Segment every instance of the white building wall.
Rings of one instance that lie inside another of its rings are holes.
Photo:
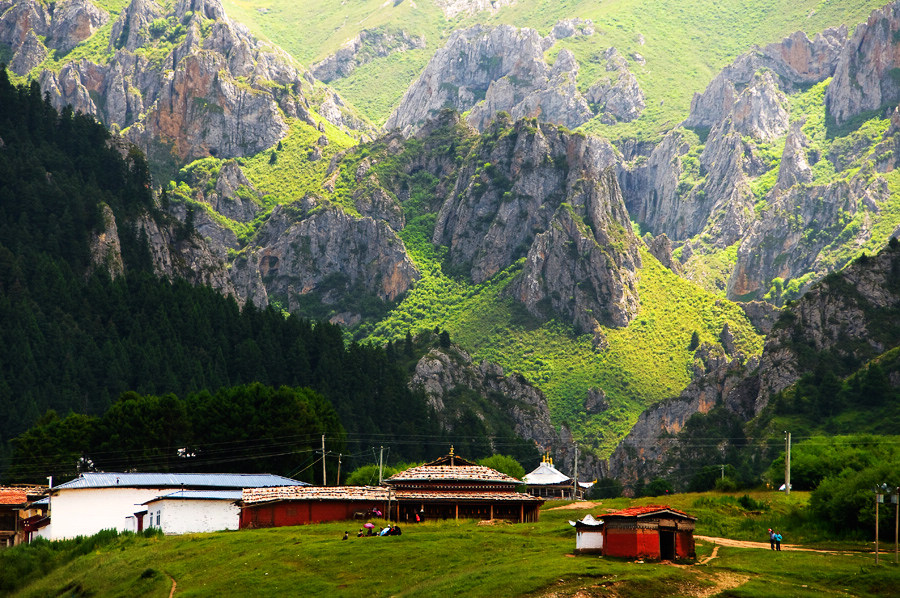
[[[576,549],[580,551],[601,551],[603,547],[603,534],[599,529],[596,531],[590,530],[578,530],[576,537]]]
[[[115,529],[121,532],[134,530],[134,512],[145,510],[141,504],[158,496],[172,491],[172,489],[150,488],[87,488],[83,489],[60,489],[57,494],[51,497],[51,515],[52,523],[49,538],[55,540],[73,538],[80,535],[85,536],[93,535],[104,529]]]
[[[33,541],[39,538],[43,538],[48,540],[52,540],[52,523],[38,529],[38,530],[32,532],[31,539]]]
[[[166,535],[190,533],[211,532],[225,530],[239,530],[240,509],[230,500],[206,500],[200,499],[182,500],[164,499],[147,504],[149,514],[153,515],[153,525],[156,526],[156,513],[160,514],[160,526]]]

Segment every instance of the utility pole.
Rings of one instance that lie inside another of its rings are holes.
[[[339,486],[340,484],[340,477],[341,463],[342,455],[343,454],[339,453],[338,463],[337,478],[336,485]]]
[[[785,431],[786,450],[785,465],[785,495],[789,497],[791,488],[790,475],[791,442],[791,432]]]
[[[379,456],[379,487],[383,482],[383,446],[381,446]]]
[[[891,496],[891,500],[895,505],[895,564],[899,563],[898,558],[898,538],[900,538],[900,487],[896,487]]]
[[[879,504],[883,499],[883,495],[879,493],[876,487],[875,501],[876,511],[875,534],[875,564],[878,565],[879,559]]]
[[[322,438],[322,458],[323,480],[323,486],[327,486],[326,477],[325,446],[325,436],[323,433]]]
[[[721,479],[724,480],[724,469],[725,465],[723,464],[720,465],[721,473]]]
[[[575,453],[574,469],[573,490],[573,500],[578,500],[578,447],[576,442],[574,449]]]

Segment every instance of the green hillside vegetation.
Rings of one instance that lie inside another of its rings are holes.
[[[817,292],[826,298],[831,295],[857,304],[863,309],[868,340],[846,338],[829,349],[818,349],[792,306],[785,309],[775,327],[785,332],[786,348],[796,355],[801,379],[774,396],[758,416],[749,421],[721,406],[691,417],[676,437],[677,442],[667,455],[667,478],[678,488],[702,490],[720,486],[719,479],[708,475],[726,465],[722,473],[735,486],[754,487],[761,477],[778,486],[784,478],[784,430],[790,431],[797,447],[792,480],[799,490],[813,490],[815,514],[836,528],[854,529],[866,520],[864,510],[873,484],[887,483],[896,486],[900,456],[897,432],[900,427],[900,392],[892,382],[900,371],[900,314],[895,306],[880,307],[867,302],[845,275],[833,272],[820,283]],[[885,254],[891,259],[888,272],[875,272],[875,276],[888,276],[888,292],[899,291],[900,243],[893,239],[879,259],[883,265]],[[869,258],[859,258],[853,266],[857,273],[873,261]]]
[[[730,596],[812,597],[817,596],[897,596],[897,567],[884,558],[880,567],[874,567],[869,545],[812,537],[801,524],[809,494],[752,493],[748,495],[687,494],[668,497],[670,505],[699,517],[696,534],[765,542],[767,527],[783,530],[788,544],[822,542],[837,553],[786,551],[774,555],[765,543],[763,548],[717,548],[716,557],[703,565],[676,567],[649,562],[587,556],[571,558],[576,534],[566,521],[652,501],[606,500],[601,507],[560,510],[542,509],[540,523],[482,526],[473,521],[429,521],[423,524],[402,526],[402,537],[340,539],[345,531],[356,529],[348,522],[283,528],[164,537],[150,533],[140,536],[105,532],[90,538],[51,543],[41,541],[0,552],[0,591],[18,597],[66,594],[140,597],[164,594],[177,582],[177,594],[235,596],[301,592],[305,595],[383,596],[409,595],[422,596],[563,596],[606,595],[613,590],[617,596],[693,596],[708,591]],[[713,544],[697,541],[698,560],[712,555]]]
[[[399,233],[422,276],[413,289],[381,321],[364,323],[354,331],[355,337],[377,344],[402,339],[408,331],[439,329],[448,331],[452,340],[479,359],[494,361],[509,371],[518,371],[546,394],[555,424],[569,424],[584,447],[606,456],[647,406],[677,394],[689,383],[694,350],[688,346],[695,331],[701,341],[716,345],[726,322],[734,335],[738,349],[747,357],[762,351],[762,337],[754,331],[740,308],[671,273],[645,250],[639,279],[640,313],[625,329],[603,328],[609,347],[605,349],[594,348],[592,335],[577,335],[570,325],[554,320],[543,323],[527,313],[522,306],[503,293],[522,267],[521,260],[478,286],[446,266],[446,248],[431,245],[440,180],[420,169],[406,175],[409,165],[430,155],[460,163],[478,154],[478,144],[491,142],[460,129],[443,127],[423,139],[409,139],[401,153],[387,153],[387,139],[364,145],[344,158],[333,197],[336,202],[345,201],[358,164],[365,156],[373,161],[372,170],[386,188],[403,192],[407,226]],[[611,408],[597,415],[585,415],[582,402],[589,388],[602,388],[611,400]]]
[[[227,160],[210,157],[195,161],[183,167],[165,188],[169,199],[182,202],[196,209],[205,209],[212,219],[235,233],[239,240],[246,242],[256,231],[274,206],[292,203],[308,195],[317,197],[323,195],[322,184],[331,159],[338,153],[356,145],[357,141],[330,123],[314,114],[323,131],[297,119],[289,119],[289,130],[287,135],[273,147],[254,156],[235,159],[253,186],[262,196],[258,201],[250,189],[243,189],[244,196],[261,204],[263,209],[251,223],[233,221],[217,213],[206,203],[196,199],[198,190],[208,192],[215,188],[220,168]],[[358,215],[352,202],[347,198],[342,205],[349,212]],[[321,153],[320,159],[311,159],[311,153],[317,150]],[[324,136],[328,141],[326,145],[320,145],[318,140]],[[198,189],[197,182],[202,182],[204,188]]]
[[[885,166],[893,160],[894,137],[882,140],[891,122],[881,117],[880,112],[863,114],[840,127],[836,126],[826,111],[824,100],[830,79],[789,96],[791,121],[803,123],[801,129],[810,142],[806,150],[814,180],[805,184],[806,188],[845,182],[852,186],[870,184],[879,176],[887,182],[890,197],[873,209],[863,202],[855,212],[841,210],[839,221],[829,226],[809,226],[804,231],[802,242],[810,245],[820,243],[822,238],[830,240],[820,253],[820,268],[794,279],[777,278],[767,282],[764,296],[747,296],[742,300],[764,299],[778,305],[798,298],[808,285],[831,271],[838,270],[862,253],[875,254],[884,247],[900,220],[900,171]],[[736,263],[738,244],[722,249],[712,244],[708,231],[689,239],[695,252],[685,264],[688,278],[720,296],[725,295],[727,281]],[[770,207],[767,195],[775,185],[786,140],[786,136],[766,144],[745,139],[769,166],[767,171],[749,182],[756,199],[755,213],[760,218]],[[699,164],[696,159],[703,150],[705,140],[692,131],[683,130],[683,137],[693,146],[681,160],[685,169],[678,189],[683,198],[706,179],[699,178]],[[870,237],[861,247],[854,239],[860,230],[870,230]],[[678,258],[682,248],[677,248],[673,254]],[[785,253],[781,259],[790,259]]]
[[[675,2],[629,0],[548,2],[521,0],[492,14],[485,12],[472,16],[459,15],[450,23],[432,0],[384,3],[380,0],[365,0],[360,2],[271,0],[224,0],[225,9],[234,18],[248,25],[253,32],[279,44],[307,66],[329,55],[364,29],[392,26],[426,37],[427,49],[393,54],[362,66],[347,79],[334,81],[331,85],[373,122],[383,124],[413,79],[453,30],[479,23],[532,27],[545,36],[559,19],[577,17],[594,20],[595,36],[563,39],[551,51],[551,56],[564,46],[574,52],[581,67],[578,78],[579,89],[587,89],[601,74],[600,55],[613,45],[627,58],[636,51],[648,61],[644,68],[630,58],[630,65],[647,97],[645,115],[635,122],[610,126],[593,119],[583,128],[613,138],[638,137],[652,139],[681,122],[687,115],[692,93],[702,91],[719,70],[753,45],[775,42],[799,29],[811,34],[842,23],[852,26],[865,20],[870,12],[884,3],[877,0],[850,5],[832,2],[768,0],[751,5],[733,0],[711,4],[679,0]]]

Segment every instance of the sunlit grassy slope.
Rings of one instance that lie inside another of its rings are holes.
[[[640,312],[626,329],[603,329],[609,347],[594,347],[593,335],[577,335],[571,326],[554,320],[543,324],[529,315],[522,306],[504,294],[504,290],[521,268],[521,262],[513,265],[490,280],[478,285],[446,275],[442,267],[445,248],[435,248],[430,241],[435,214],[421,211],[420,196],[427,196],[435,181],[414,181],[410,182],[411,194],[404,206],[408,224],[400,235],[423,277],[389,316],[375,324],[364,324],[356,334],[376,344],[403,338],[406,333],[436,328],[448,330],[452,340],[479,358],[496,362],[509,371],[517,371],[546,393],[554,422],[568,424],[585,448],[607,455],[646,406],[678,394],[690,380],[693,352],[689,349],[692,333],[697,332],[701,341],[716,344],[726,322],[745,356],[761,352],[763,340],[753,329],[740,308],[671,273],[646,251],[642,253],[643,266],[639,278]],[[612,406],[601,414],[585,415],[583,405],[589,388],[599,388],[606,392]],[[394,168],[389,160],[375,167],[382,175]],[[344,168],[353,171],[352,158]]]
[[[836,547],[844,552],[822,553],[786,550],[774,555],[766,546],[754,548],[717,547],[714,558],[702,565],[688,561],[686,566],[587,555],[574,557],[575,533],[568,521],[634,505],[660,502],[660,497],[635,501],[624,499],[603,500],[603,504],[563,510],[542,509],[539,523],[480,525],[473,521],[432,521],[417,525],[403,525],[400,537],[356,538],[354,523],[342,522],[295,527],[150,538],[128,536],[101,543],[90,551],[68,548],[76,556],[68,557],[62,547],[56,560],[45,562],[48,573],[17,578],[18,590],[11,596],[167,596],[175,581],[177,596],[261,596],[284,595],[323,596],[699,596],[714,595],[788,597],[871,596],[898,596],[897,568],[886,555],[881,566],[874,568],[870,548],[847,543]],[[746,510],[735,495],[682,494],[665,497],[668,504],[698,517],[696,534],[765,542],[765,530],[770,526],[786,532],[790,545],[805,541],[799,532],[797,510],[809,499],[807,494],[750,493],[765,506],[763,511]],[[30,547],[14,548],[0,555],[0,564],[19,564]],[[697,540],[697,559],[702,561],[713,554],[713,543]],[[344,531],[352,531],[350,540],[341,541]]]
[[[432,0],[385,2],[381,0],[223,0],[228,13],[258,34],[278,43],[307,66],[323,58],[363,30],[392,25],[426,37],[427,49],[394,54],[363,66],[346,79],[331,84],[372,121],[383,124],[413,78],[454,29],[478,22],[530,27],[546,35],[558,20],[575,17],[593,19],[597,32],[593,37],[562,40],[550,51],[551,57],[563,47],[573,50],[580,64],[579,87],[586,90],[600,75],[603,67],[598,58],[608,47],[615,46],[626,56],[648,99],[645,114],[634,123],[609,126],[593,119],[583,128],[612,137],[652,137],[684,120],[694,92],[702,91],[715,74],[738,54],[748,51],[754,45],[774,42],[799,29],[813,34],[831,26],[860,23],[884,1],[839,2],[777,0],[701,2],[690,0],[565,0],[557,2],[521,0],[496,12],[457,17],[450,23]],[[648,61],[643,67],[630,57],[636,51]]]

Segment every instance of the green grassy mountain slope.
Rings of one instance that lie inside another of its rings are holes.
[[[307,66],[331,54],[364,29],[395,27],[426,38],[427,48],[391,54],[361,66],[348,77],[331,82],[334,87],[372,121],[383,124],[410,83],[452,31],[475,23],[502,24],[533,28],[545,36],[558,20],[576,17],[593,20],[596,33],[589,37],[573,37],[559,41],[550,51],[552,56],[562,48],[572,49],[579,63],[578,86],[585,91],[600,75],[602,53],[613,45],[626,57],[647,97],[647,109],[642,117],[632,123],[610,126],[593,119],[583,129],[616,138],[639,137],[654,138],[686,118],[692,94],[701,91],[718,71],[739,54],[758,44],[774,42],[799,29],[811,35],[833,25],[857,23],[882,4],[880,0],[858,3],[770,0],[748,4],[732,0],[711,4],[684,1],[670,2],[629,0],[549,2],[522,0],[491,13],[459,14],[449,20],[433,0],[385,3],[375,0],[354,3],[276,0],[225,0],[224,5],[233,18],[245,23],[257,34],[276,42]],[[636,52],[647,60],[643,67],[631,57]]]
[[[539,321],[504,291],[522,269],[523,259],[478,285],[447,264],[447,249],[432,244],[437,206],[456,172],[455,165],[478,159],[481,146],[492,142],[467,131],[444,127],[423,138],[409,139],[398,152],[395,137],[356,148],[341,161],[338,180],[349,180],[362,160],[372,161],[372,171],[380,184],[400,197],[407,225],[399,233],[422,276],[415,286],[383,319],[361,323],[352,334],[378,344],[403,338],[408,330],[446,329],[454,341],[478,358],[496,362],[509,371],[519,372],[546,393],[555,424],[569,424],[580,443],[599,454],[608,454],[646,406],[678,393],[690,381],[693,359],[692,334],[696,332],[701,342],[719,344],[721,331],[726,324],[735,336],[737,349],[747,357],[762,351],[762,339],[736,304],[720,299],[665,269],[647,250],[641,253],[643,265],[638,274],[640,310],[626,328],[602,327],[598,334],[580,334],[561,318]],[[600,413],[586,414],[584,398],[591,387],[604,390],[611,406]],[[445,159],[450,164],[443,179],[420,166]],[[337,184],[332,200],[341,202],[346,192]]]

